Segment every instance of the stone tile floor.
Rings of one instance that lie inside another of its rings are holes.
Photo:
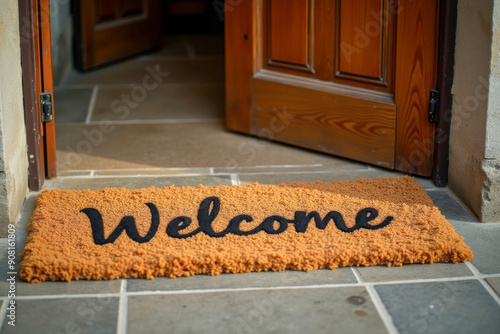
[[[428,179],[418,179],[436,204],[474,252],[474,259],[469,263],[412,265],[393,267],[342,268],[335,270],[320,270],[307,273],[294,271],[200,276],[172,279],[158,277],[154,280],[130,279],[101,281],[48,282],[33,284],[23,282],[16,276],[14,285],[10,286],[7,264],[7,239],[0,239],[0,329],[4,333],[350,333],[500,333],[500,224],[480,224],[456,199],[448,190],[435,188]],[[165,48],[156,53],[121,62],[94,72],[73,75],[55,94],[57,148],[59,177],[45,183],[45,189],[100,189],[106,187],[140,188],[154,186],[238,185],[254,182],[275,183],[328,181],[401,175],[390,171],[225,131],[223,125],[223,45],[219,36],[183,36],[166,38]],[[134,107],[114,109],[112,104],[122,100],[122,94],[132,95],[147,73],[147,68],[157,66],[171,74]],[[38,193],[30,193],[27,198],[16,231],[16,250],[19,254],[23,249],[27,233],[27,227]],[[8,293],[15,287],[16,303],[16,327],[9,326]]]
[[[237,274],[226,274],[216,277],[202,275],[178,279],[158,278],[153,280],[129,279],[101,281],[47,282],[36,284],[25,283],[16,278],[15,284],[16,304],[16,328],[8,325],[8,293],[11,286],[8,281],[6,257],[7,239],[0,240],[2,259],[0,271],[0,319],[3,333],[283,333],[500,333],[500,224],[479,224],[447,189],[435,188],[427,179],[418,179],[431,198],[475,253],[471,262],[456,264],[420,264],[397,267],[364,267],[314,271],[309,273],[293,271]],[[46,189],[97,189],[120,186],[136,188],[174,184],[178,186],[237,184],[252,182],[271,183],[320,180],[329,181],[362,177],[368,178],[399,174],[352,163],[336,166],[254,167],[234,168],[230,174],[224,169],[215,168],[146,170],[103,171],[72,171],[47,182]],[[16,245],[18,253],[22,250],[27,233],[27,224],[35,204],[37,193],[31,193],[27,198],[16,232]]]

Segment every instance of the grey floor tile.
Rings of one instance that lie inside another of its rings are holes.
[[[225,109],[224,88],[224,83],[210,83],[208,84],[198,83],[193,84],[173,85],[160,85],[144,94],[134,100],[134,85],[131,87],[100,87],[98,96],[96,100],[92,117],[92,121],[99,121],[107,119],[112,120],[126,121],[137,120],[162,120],[203,119],[223,118]],[[130,102],[124,99],[124,97],[130,98]]]
[[[128,169],[106,170],[98,170],[94,171],[94,176],[161,176],[184,175],[200,175],[211,174],[210,168],[169,168],[163,169],[159,168],[157,169]]]
[[[456,231],[459,235],[464,236],[464,241],[471,249],[474,256],[471,262],[482,274],[500,274],[500,241],[500,224],[484,224],[450,220],[450,223],[454,226]]]
[[[142,85],[145,79],[150,87],[156,83],[181,83],[220,82],[224,82],[224,61],[223,57],[212,58],[190,59],[155,59],[135,58],[103,67],[98,70],[81,73],[73,73],[67,80],[68,85],[124,84],[133,83]]]
[[[227,131],[222,122],[205,122],[174,124],[150,124],[114,125],[105,131],[98,125],[56,125],[57,156],[58,170],[131,169],[193,167],[197,168],[214,167],[277,166],[316,164],[326,165],[337,164],[337,159],[323,154],[266,141]]]
[[[196,56],[209,56],[216,55],[220,56],[224,55],[224,35],[195,35],[187,36],[188,41],[190,42],[195,52]]]
[[[27,235],[28,235],[28,223],[35,206],[37,197],[37,193],[33,193],[28,195],[24,202],[21,212],[20,218],[16,226],[15,237],[15,250],[16,254],[14,266],[14,270],[9,266],[7,253],[8,247],[8,239],[4,238],[0,239],[0,296],[7,296],[10,289],[10,283],[6,280],[12,275],[11,272],[15,273],[19,273],[19,264],[20,260],[19,255],[24,248]],[[14,274],[17,282],[19,280],[18,274]]]
[[[166,328],[173,333],[330,333],[386,333],[386,330],[366,290],[360,287],[349,288],[277,290],[192,294],[138,296],[128,297],[128,324],[127,333],[165,333]]]
[[[217,176],[177,176],[155,177],[103,177],[81,178],[63,178],[51,180],[45,184],[44,189],[77,190],[99,190],[105,188],[119,188],[136,189],[154,187],[160,188],[172,185],[179,186],[198,186],[200,183],[206,186],[225,185],[231,185],[231,180],[229,176],[219,175]]]
[[[187,57],[188,55],[186,47],[187,40],[187,36],[176,35],[163,36],[163,43],[161,49],[153,53],[148,54],[151,56],[170,56],[183,57]]]
[[[19,296],[32,296],[55,295],[89,294],[110,293],[120,293],[121,280],[99,281],[84,281],[58,282],[27,283],[18,279],[16,283],[16,294]]]
[[[470,333],[495,334],[499,332],[500,326],[500,307],[477,280],[455,281],[446,282],[376,286],[376,290],[386,307],[400,333]]]
[[[435,263],[433,264],[409,264],[398,267],[373,266],[371,267],[359,267],[357,269],[365,281],[370,282],[379,282],[401,280],[424,279],[434,278],[457,277],[472,276],[473,274],[464,263],[452,264],[454,263]]]
[[[475,222],[476,220],[448,193],[446,189],[439,189],[437,190],[429,191],[428,194],[434,202],[434,205],[438,207],[447,220],[451,220],[467,222]]]
[[[20,279],[18,274],[20,261],[19,255],[24,248],[29,219],[34,209],[36,200],[36,195],[32,195],[27,198],[24,204],[21,217],[16,227],[16,251],[17,253],[14,270],[9,270],[7,259],[7,239],[0,239],[0,296],[6,296],[10,288],[10,284],[6,280],[11,276],[8,272],[15,272],[15,292],[17,296],[55,295],[78,294],[113,293],[119,293],[121,284],[120,280],[108,281],[83,281],[61,282],[46,282],[35,284],[25,282]]]
[[[15,327],[9,326],[5,321],[2,328],[2,333],[82,333],[111,334],[116,332],[118,313],[118,298],[104,298],[51,299],[41,300],[16,300],[16,320]]]
[[[214,173],[227,173],[250,174],[263,174],[286,173],[298,173],[303,172],[307,173],[320,172],[330,172],[346,170],[368,170],[368,168],[365,164],[352,162],[353,161],[331,156],[329,165],[323,165],[317,166],[311,165],[279,166],[257,166],[239,167],[225,168],[223,167],[214,169]]]
[[[60,177],[90,177],[91,175],[91,171],[87,170],[65,170],[61,171],[57,171],[57,176]]]
[[[379,177],[400,176],[389,171],[382,171],[364,170],[362,166],[360,170],[345,170],[328,172],[306,173],[284,173],[268,174],[270,173],[262,174],[240,174],[239,178],[242,185],[255,182],[262,184],[274,184],[300,182],[315,182],[319,181],[326,182],[330,182],[344,180],[355,180],[363,177],[364,178],[369,179]]]
[[[485,280],[493,287],[493,288],[500,297],[500,277],[492,277]]]
[[[93,88],[61,88],[54,91],[54,119],[56,123],[73,122],[85,122],[93,90]]]
[[[270,272],[227,274],[223,274],[219,276],[198,275],[173,279],[167,278],[155,278],[154,280],[132,279],[128,280],[127,287],[128,291],[138,292],[139,291],[161,291],[184,290],[215,289],[261,287],[294,286],[333,284],[356,283],[356,279],[349,268],[340,268],[335,270],[318,270],[310,272],[294,271],[289,270],[281,272]]]

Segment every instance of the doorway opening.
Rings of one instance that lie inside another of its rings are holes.
[[[168,169],[189,169],[195,173],[203,169],[223,168],[228,172],[239,167],[272,166],[336,165],[347,163],[346,160],[245,136],[226,130],[225,124],[224,28],[223,9],[213,1],[162,1],[162,44],[160,49],[144,54],[135,55],[85,72],[77,71],[73,63],[71,73],[56,87],[54,97],[56,130],[58,175],[103,174],[132,172],[133,174],[152,173]]]

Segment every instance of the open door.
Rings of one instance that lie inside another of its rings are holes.
[[[162,35],[161,30],[161,0],[78,0],[74,2],[75,35],[76,43],[75,53],[77,65],[81,70],[85,70],[133,55],[160,47]]]
[[[429,106],[431,90],[436,89],[437,73],[438,27],[439,1],[383,0],[253,0],[227,1],[225,5],[226,63],[226,109],[227,125],[230,129],[384,167],[430,177],[432,171],[435,124],[429,121]]]
[[[21,51],[23,77],[23,88],[25,119],[27,134],[29,169],[29,188],[33,191],[40,190],[46,177],[56,177],[56,150],[53,105],[53,88],[51,51],[50,16],[50,9],[49,0],[19,0],[19,7]]]

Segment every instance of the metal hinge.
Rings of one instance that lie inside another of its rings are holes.
[[[52,99],[52,97],[50,93],[41,93],[40,99],[41,103],[41,121],[44,122],[49,122],[53,120]]]
[[[438,121],[438,115],[439,95],[439,91],[434,89],[432,89],[430,93],[430,97],[428,114],[428,118],[429,122],[437,123]]]

